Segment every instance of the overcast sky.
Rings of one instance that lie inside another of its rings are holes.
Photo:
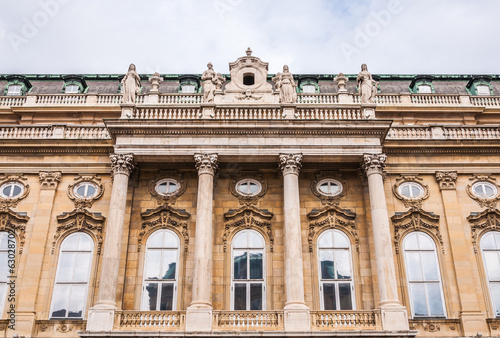
[[[210,60],[217,72],[229,73],[228,64],[244,54],[247,47],[252,47],[254,54],[270,64],[270,73],[279,72],[284,64],[288,64],[292,73],[313,74],[358,73],[361,63],[367,63],[371,72],[381,74],[500,74],[500,0],[187,0],[15,0],[3,2],[0,14],[0,74],[62,73],[66,74],[125,73],[131,61],[136,64],[139,73],[152,73],[156,71],[167,74],[202,73]]]

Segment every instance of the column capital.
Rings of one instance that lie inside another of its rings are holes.
[[[365,172],[366,176],[377,173],[382,175],[384,174],[385,164],[387,156],[384,154],[364,154],[363,158],[362,167]]]
[[[135,170],[136,166],[133,158],[133,154],[111,154],[110,156],[112,171],[113,175],[119,174],[123,174],[129,176]]]
[[[39,180],[41,184],[41,189],[44,190],[49,190],[56,189],[61,178],[61,173],[60,171],[48,172],[43,171],[39,172]]]
[[[456,184],[457,178],[458,176],[456,171],[452,171],[448,172],[444,171],[436,171],[435,174],[436,179],[439,184],[440,190],[455,190],[456,188]]]
[[[216,154],[195,154],[194,156],[196,169],[198,170],[198,175],[205,174],[209,174],[213,176],[217,170],[218,168],[218,155]]]
[[[284,176],[288,174],[292,174],[299,175],[300,170],[302,166],[302,160],[303,158],[302,154],[280,154],[279,157],[279,167],[282,172],[283,176]]]

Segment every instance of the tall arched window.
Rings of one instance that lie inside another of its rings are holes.
[[[163,229],[155,232],[150,236],[147,242],[144,270],[144,276],[142,295],[141,310],[146,311],[170,311],[176,309],[177,275],[177,271],[179,252],[179,239],[177,235],[170,230]]]
[[[500,232],[492,231],[482,236],[480,244],[483,256],[484,264],[488,281],[491,300],[496,317],[500,317]]]
[[[251,230],[244,230],[237,233],[234,237],[232,243],[232,274],[231,297],[231,310],[265,310],[265,264],[264,262],[265,242],[262,236],[257,231]]]
[[[412,232],[406,236],[403,242],[405,264],[413,317],[442,317],[446,316],[439,266],[435,243],[430,236],[422,232]]]
[[[325,230],[318,238],[318,254],[321,310],[351,310],[355,309],[354,287],[353,280],[350,246],[350,242],[347,236],[342,232],[338,230]]]
[[[52,302],[50,314],[50,318],[84,318],[86,304],[92,259],[93,246],[94,244],[90,236],[84,233],[78,232],[70,235],[63,241],[61,245],[55,283],[52,298]]]
[[[16,243],[15,236],[6,232],[0,232],[0,317],[2,315],[8,290],[7,286],[8,280],[8,276],[13,275],[9,268],[9,260],[14,260],[15,258]],[[11,248],[9,254],[9,247]]]

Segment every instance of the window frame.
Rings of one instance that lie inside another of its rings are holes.
[[[22,96],[23,94],[23,86],[20,84],[16,84],[12,83],[14,84],[9,84],[7,88],[7,92],[6,95],[9,96]],[[11,88],[14,87],[18,87],[19,89],[20,90],[16,91],[11,92]]]
[[[266,295],[267,287],[266,283],[267,279],[266,258],[266,241],[264,236],[258,231],[254,229],[244,229],[236,232],[233,236],[231,242],[231,258],[230,263],[231,267],[230,282],[230,311],[266,311],[267,307],[267,299]],[[246,248],[236,248],[236,250],[243,250],[247,251],[247,279],[234,279],[234,257],[235,251],[234,242],[236,238],[245,232],[249,233],[251,232],[257,234],[262,242],[262,248],[249,248],[248,243]],[[250,279],[250,266],[249,261],[251,252],[258,252],[260,249],[262,253],[262,279]],[[262,293],[261,310],[250,310],[250,284],[255,284],[260,283],[262,288]],[[246,310],[234,310],[235,296],[235,284],[246,284]]]
[[[181,189],[181,182],[178,181],[172,178],[165,178],[156,182],[155,187],[154,186],[155,191],[158,195],[167,197],[169,196],[173,196],[178,195]],[[164,183],[167,183],[167,192],[170,185],[171,184],[175,185],[177,188],[176,190],[170,193],[164,193],[159,191],[159,186]]]
[[[247,197],[254,197],[260,194],[261,193],[263,188],[261,183],[258,180],[250,178],[246,178],[238,181],[235,185],[235,190],[240,196]],[[247,188],[249,183],[252,183],[258,186],[258,191],[254,193],[245,193],[243,192],[239,189],[242,185],[246,184]]]
[[[320,180],[316,185],[316,189],[319,194],[322,195],[326,197],[332,197],[340,195],[343,192],[344,188],[341,182],[335,179],[331,178],[327,178]],[[328,193],[330,194],[325,193],[320,189],[321,185],[326,184],[324,183],[328,183],[330,188],[332,183],[338,186],[339,188],[337,192],[335,193]]]
[[[352,311],[357,310],[355,278],[355,271],[353,263],[353,256],[351,239],[346,233],[338,229],[325,229],[319,233],[316,243],[316,255],[318,270],[317,269],[318,277],[318,286],[320,307],[321,311]],[[321,250],[328,250],[333,251],[334,257],[334,267],[336,263],[335,256],[335,250],[341,250],[346,248],[336,248],[332,242],[332,247],[328,248],[320,248],[320,239],[328,233],[337,233],[344,237],[348,244],[347,251],[349,255],[349,263],[351,278],[343,280],[341,279],[322,279],[321,254]],[[324,301],[323,284],[335,284],[335,294],[336,310],[325,310]],[[351,291],[351,309],[340,309],[339,284],[349,282]]]
[[[492,296],[493,293],[491,289],[492,283],[489,276],[489,272],[484,254],[486,250],[487,251],[491,251],[496,252],[498,257],[500,254],[500,246],[495,249],[483,249],[483,240],[488,236],[498,234],[500,237],[500,231],[490,230],[483,233],[480,239],[480,243],[479,247],[481,251],[481,256],[483,264],[483,270],[485,277],[484,279],[487,284],[488,295],[494,318],[500,318],[500,304],[495,304],[495,301]],[[499,285],[500,285],[500,279],[492,282]],[[500,262],[500,257],[499,256],[499,260]]]
[[[473,183],[471,187],[471,191],[474,196],[478,198],[488,200],[495,199],[498,195],[498,190],[497,186],[488,181],[478,181],[474,183]],[[489,186],[494,192],[495,193],[491,196],[481,196],[477,195],[475,189],[479,186],[483,186],[483,193],[484,191],[484,186]]]
[[[26,190],[26,189],[25,185],[17,181],[9,181],[0,185],[0,198],[5,199],[11,200],[18,199],[24,195]],[[21,192],[17,195],[13,196],[10,196],[4,195],[3,190],[10,185],[17,186],[21,188]]]
[[[398,187],[398,192],[402,197],[406,199],[415,200],[420,199],[425,196],[426,192],[425,188],[421,184],[414,181],[408,181],[401,183]],[[410,194],[412,193],[411,187],[415,187],[419,190],[419,194],[415,196],[408,196],[402,193],[403,188],[408,187],[406,186],[410,187]]]
[[[98,185],[91,181],[84,181],[77,183],[73,188],[73,193],[76,198],[81,199],[87,200],[88,199],[92,199],[99,195],[100,191],[100,189]],[[92,186],[95,190],[95,193],[91,195],[87,196],[80,195],[77,191],[81,186],[86,186],[85,192],[86,191],[88,191],[88,186]]]

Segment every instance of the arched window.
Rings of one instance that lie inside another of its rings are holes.
[[[491,300],[496,317],[500,317],[500,232],[492,231],[482,236],[481,242],[480,242],[486,274],[488,281]]]
[[[141,310],[146,311],[170,311],[176,309],[177,273],[179,251],[179,238],[174,232],[165,229],[154,232],[147,241],[146,252],[144,269]]]
[[[0,318],[3,312],[4,306],[8,291],[8,276],[14,275],[13,271],[10,271],[9,264],[9,260],[15,260],[15,247],[16,245],[15,236],[6,232],[0,232]],[[10,246],[10,252],[8,251]]]
[[[354,289],[351,259],[350,242],[347,236],[342,232],[338,230],[325,230],[318,238],[318,251],[319,273],[321,310],[351,310],[355,309]]]
[[[50,318],[84,318],[86,304],[92,259],[93,246],[94,244],[90,236],[82,232],[78,232],[70,235],[62,242],[59,257],[54,288],[52,296],[52,302],[50,314]]]
[[[405,264],[413,317],[446,317],[438,260],[435,243],[428,235],[422,232],[412,232],[406,236],[403,242]]]
[[[251,230],[244,230],[237,233],[234,237],[232,243],[232,266],[231,307],[232,310],[265,310],[265,265],[264,261],[265,243],[264,239],[257,231]]]

